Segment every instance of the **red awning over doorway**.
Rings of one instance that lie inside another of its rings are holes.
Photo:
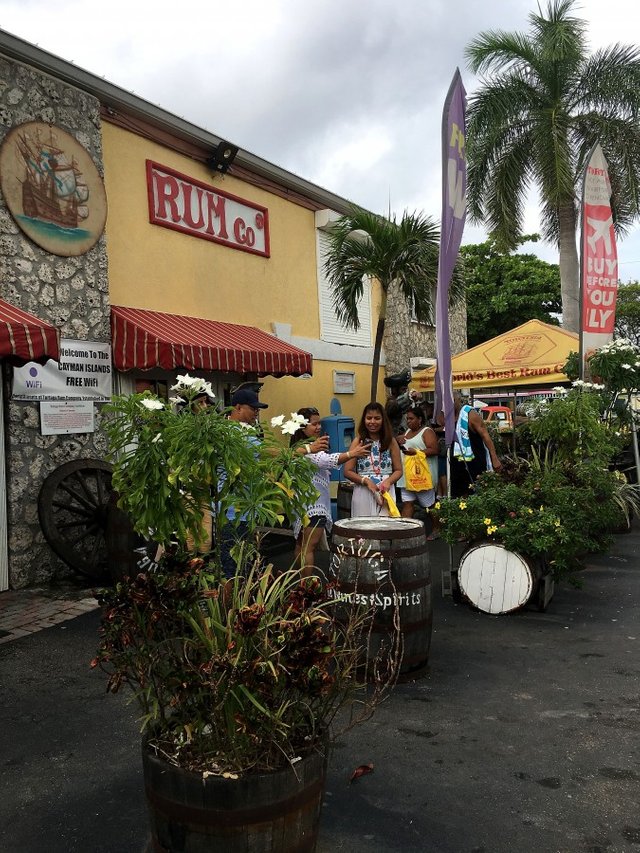
[[[280,376],[290,375],[297,376],[312,372],[312,356],[305,352],[263,331],[253,327],[141,309],[112,306],[111,313],[113,361],[117,370],[162,368],[167,369],[181,368]]]
[[[53,326],[41,320],[35,316],[0,299],[0,358],[12,356],[28,361],[43,361],[49,358],[59,360],[59,331]]]

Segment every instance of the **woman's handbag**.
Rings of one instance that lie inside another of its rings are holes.
[[[433,489],[433,482],[428,462],[424,452],[416,450],[415,455],[405,455],[404,460],[405,487],[408,491],[417,492]]]

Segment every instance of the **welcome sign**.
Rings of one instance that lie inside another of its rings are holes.
[[[98,402],[105,402],[111,400],[112,388],[112,365],[110,344],[101,342],[67,339],[60,339],[60,361],[48,360],[45,365],[29,362],[23,367],[14,368],[12,397],[16,400],[49,401],[60,400],[82,400]]]

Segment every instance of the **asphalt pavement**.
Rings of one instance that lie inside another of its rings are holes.
[[[447,853],[628,853],[640,850],[640,658],[640,528],[617,537],[607,554],[589,558],[578,588],[560,583],[545,613],[529,608],[510,615],[488,616],[440,595],[440,571],[449,551],[441,541],[430,544],[434,594],[434,626],[429,673],[416,681],[399,685],[370,721],[348,733],[332,752],[317,853],[389,853],[396,850]],[[4,853],[142,853],[147,837],[136,707],[127,704],[125,695],[106,695],[104,677],[88,665],[96,649],[99,614],[95,610],[0,645],[0,850]],[[374,771],[350,783],[354,768],[371,762]]]

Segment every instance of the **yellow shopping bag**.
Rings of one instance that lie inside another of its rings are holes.
[[[389,517],[400,517],[400,512],[397,507],[395,501],[389,492],[383,492],[382,496],[387,505],[389,512]]]
[[[417,492],[433,489],[433,482],[427,458],[424,452],[417,450],[415,455],[404,455],[405,488],[410,491]]]

